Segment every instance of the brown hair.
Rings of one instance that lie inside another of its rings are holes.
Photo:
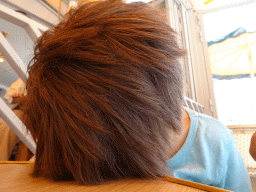
[[[55,28],[47,31],[39,38],[35,48],[35,55],[29,66],[29,78],[27,84],[27,103],[25,107],[25,112],[27,116],[26,125],[33,135],[37,143],[36,159],[33,172],[33,176],[43,176],[57,180],[74,180],[81,184],[97,184],[116,179],[125,178],[154,178],[170,174],[166,161],[168,157],[168,151],[172,145],[169,136],[172,131],[178,132],[181,127],[181,116],[183,96],[183,78],[181,65],[176,59],[185,53],[178,46],[175,39],[175,33],[160,13],[145,3],[135,3],[129,4],[113,1],[102,1],[80,5],[80,7],[69,12],[64,21],[60,22]]]

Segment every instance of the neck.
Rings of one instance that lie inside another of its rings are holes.
[[[183,109],[182,119],[183,125],[183,126],[185,129],[189,129],[190,127],[190,119],[189,115],[185,109]]]
[[[181,149],[185,142],[187,138],[189,132],[190,126],[190,118],[187,112],[183,108],[182,118],[182,122],[183,126],[179,133],[172,133],[172,137],[171,135],[173,145],[170,151],[169,159],[170,158],[171,158]]]

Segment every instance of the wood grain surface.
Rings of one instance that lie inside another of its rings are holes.
[[[39,178],[34,178],[30,176],[33,167],[33,163],[25,162],[17,162],[14,164],[10,162],[0,162],[0,191],[3,192],[11,191],[12,192],[30,192],[34,191],[39,192],[45,191],[64,192],[74,192],[78,191],[87,192],[120,192],[173,192],[190,192],[213,191],[227,191],[220,189],[206,186],[206,190],[197,189],[197,186],[192,187],[193,182],[188,182],[184,180],[174,179],[174,182],[158,179],[160,180],[154,180],[134,179],[115,181],[101,185],[86,186],[80,185],[74,182],[55,182],[50,180]],[[167,176],[167,180],[171,180],[174,178],[168,178]],[[179,182],[184,184],[178,184]]]

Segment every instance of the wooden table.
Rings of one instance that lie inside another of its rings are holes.
[[[208,191],[225,192],[226,190],[216,188],[196,183],[174,178],[166,177],[161,180],[155,180],[133,179],[117,181],[111,182],[103,185],[85,186],[79,185],[74,182],[55,182],[50,180],[39,178],[34,178],[30,176],[33,167],[33,163],[29,162],[16,162],[15,164],[8,162],[0,162],[0,191],[3,192],[9,191],[14,192],[37,192],[48,191],[59,192],[57,191],[66,192],[76,192],[78,191],[87,192],[139,192],[195,192]]]

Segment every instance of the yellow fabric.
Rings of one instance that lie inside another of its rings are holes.
[[[6,123],[1,117],[0,120],[0,161],[4,161],[8,160],[14,147],[16,144],[19,138],[16,135],[9,127]],[[20,111],[18,110],[14,110],[14,113],[19,117],[22,115]]]
[[[211,66],[211,70],[213,74],[222,75],[228,75],[251,74],[251,72],[256,73],[256,32],[254,33],[245,33],[239,36],[234,38],[230,38],[220,43],[211,45],[208,49]],[[251,56],[248,54],[251,53]]]
[[[0,118],[0,161],[8,160],[14,147],[19,139],[14,132],[13,132],[2,118]],[[24,93],[25,96],[27,93],[25,87],[26,89],[26,86],[24,82],[19,78],[13,83],[11,85],[6,91],[6,95],[4,97],[7,101],[12,93]],[[15,114],[19,117],[21,116],[21,112],[17,110],[14,110]],[[13,107],[15,106],[10,106]]]
[[[206,5],[213,1],[214,0],[206,0],[204,3],[204,5]]]
[[[25,96],[27,94],[26,87],[25,83],[19,78],[20,79],[18,79],[13,83],[11,85],[6,91],[6,93],[4,97],[4,99],[8,100],[8,97],[13,93],[24,93]]]

